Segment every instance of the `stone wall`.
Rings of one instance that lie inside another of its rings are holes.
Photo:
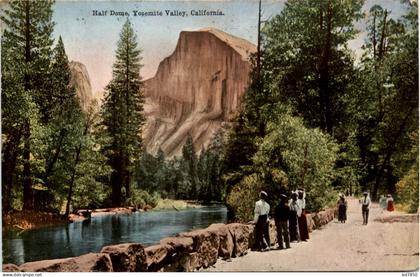
[[[77,257],[30,262],[18,266],[11,264],[3,264],[3,271],[8,272],[18,271],[23,272],[90,272],[94,271],[109,272],[141,272],[148,271],[155,272],[159,271],[170,272],[175,272],[179,271],[188,272],[206,268],[216,263],[219,258],[226,260],[247,254],[254,245],[255,226],[249,224],[232,223],[228,224],[212,224],[207,228],[180,233],[175,236],[162,239],[158,244],[144,248],[140,243],[129,243],[107,246],[102,249],[100,253],[90,253]],[[333,220],[336,209],[332,208],[313,214],[307,214],[308,229],[311,231],[317,229]],[[272,245],[276,244],[276,229],[273,221],[270,221],[270,236]]]

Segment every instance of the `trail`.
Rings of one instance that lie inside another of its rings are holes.
[[[348,199],[348,210],[347,215],[348,219],[345,224],[340,223],[335,219],[323,228],[312,232],[309,241],[291,244],[291,249],[281,250],[272,250],[268,252],[250,252],[243,257],[235,258],[230,262],[219,260],[216,264],[204,271],[408,271],[419,270],[419,230],[418,217],[406,215],[400,212],[392,212],[382,211],[376,203],[371,204],[368,225],[362,225],[362,217],[361,208],[357,199]]]

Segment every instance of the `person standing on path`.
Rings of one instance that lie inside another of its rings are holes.
[[[387,204],[387,211],[391,212],[394,211],[394,201],[391,194],[389,194],[388,193],[386,202]]]
[[[347,219],[346,210],[347,212],[347,202],[343,193],[340,193],[339,196],[339,200],[337,201],[338,209],[338,219],[341,223],[345,223],[345,222]]]
[[[369,196],[368,197],[368,192],[364,192],[363,194],[364,196],[361,202],[362,204],[362,211],[363,221],[363,225],[367,225],[368,224],[369,208],[371,202]]]
[[[383,195],[382,194],[379,200],[379,204],[382,209],[382,211],[387,209],[387,198]]]
[[[289,227],[289,221],[290,209],[286,202],[287,200],[287,196],[281,193],[280,198],[280,203],[276,206],[274,214],[274,217],[277,233],[278,249],[284,249],[283,243],[283,239],[284,240],[286,248],[290,248]]]
[[[298,197],[297,202],[301,210],[301,214],[298,218],[298,222],[300,239],[301,241],[305,241],[309,239],[309,233],[307,225],[307,221],[305,209],[306,205],[306,196],[305,192],[303,188],[299,188],[297,192],[298,193]]]
[[[301,214],[301,209],[297,201],[298,196],[296,192],[292,192],[292,199],[290,199],[289,204],[290,209],[289,226],[290,240],[291,242],[295,241],[299,241],[300,237],[299,233],[298,220]]]
[[[255,203],[254,217],[254,221],[253,221],[256,225],[256,242],[257,248],[261,251],[268,251],[270,247],[269,226],[269,220],[268,215],[270,211],[270,205],[266,201],[268,196],[265,191],[260,191],[260,200]]]

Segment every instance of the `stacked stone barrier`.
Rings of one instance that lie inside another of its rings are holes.
[[[231,224],[212,224],[208,228],[179,233],[174,237],[168,237],[160,240],[159,244],[146,247],[138,243],[127,243],[116,245],[105,246],[100,253],[91,253],[76,257],[32,262],[25,263],[19,266],[12,264],[3,264],[3,272],[146,272],[175,272],[179,271],[186,272],[194,271],[214,265],[219,258],[227,260],[245,255],[255,245],[255,226],[251,224],[229,223]],[[308,230],[312,232],[333,220],[336,213],[336,208],[331,208],[320,212],[307,215]],[[272,247],[277,241],[277,235],[274,221],[270,219],[270,238]]]

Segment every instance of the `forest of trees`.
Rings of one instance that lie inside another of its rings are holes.
[[[252,57],[253,69],[250,73],[251,81],[235,120],[223,126],[206,149],[194,149],[193,138],[189,136],[179,157],[167,159],[161,150],[154,155],[146,152],[141,138],[142,128],[146,120],[143,111],[144,97],[140,72],[142,56],[138,38],[128,18],[123,25],[116,48],[111,80],[105,90],[105,100],[100,108],[93,102],[89,110],[82,110],[76,91],[70,84],[69,62],[61,36],[54,42],[53,1],[49,0],[29,1],[11,1],[0,17],[5,27],[1,42],[2,88],[1,94],[2,138],[2,205],[4,213],[15,210],[53,211],[68,214],[74,209],[84,207],[105,207],[131,205],[139,207],[155,203],[160,197],[176,199],[197,200],[205,202],[224,201],[238,220],[248,221],[252,214],[253,205],[261,188],[269,192],[271,205],[277,203],[279,193],[289,193],[298,187],[306,188],[309,211],[319,210],[334,202],[338,191],[355,194],[368,189],[375,200],[379,194],[392,193],[398,201],[403,201],[412,212],[418,209],[418,10],[416,1],[402,1],[406,13],[398,18],[392,16],[392,11],[373,5],[365,16],[362,12],[364,0],[288,0],[282,11],[263,24],[261,38],[261,51]],[[348,45],[362,31],[367,31],[362,56],[358,59]],[[355,22],[367,17],[366,30],[355,30]]]
[[[307,190],[307,208],[313,212],[333,203],[338,191],[353,194],[369,189],[372,199],[377,199],[379,194],[392,193],[397,200],[403,200],[411,212],[418,210],[418,9],[416,1],[402,1],[406,14],[397,19],[390,17],[391,12],[375,4],[366,15],[362,13],[364,1],[306,0],[288,0],[280,14],[266,22],[262,31],[262,49],[260,57],[255,57],[252,83],[245,96],[242,111],[234,123],[227,146],[225,174],[229,192],[227,203],[239,220],[249,220],[252,215],[252,207],[260,189],[268,191],[271,198],[269,202],[276,204],[280,192],[288,194],[299,186]],[[368,18],[362,58],[358,60],[347,44],[359,34],[353,25],[364,16]]]

